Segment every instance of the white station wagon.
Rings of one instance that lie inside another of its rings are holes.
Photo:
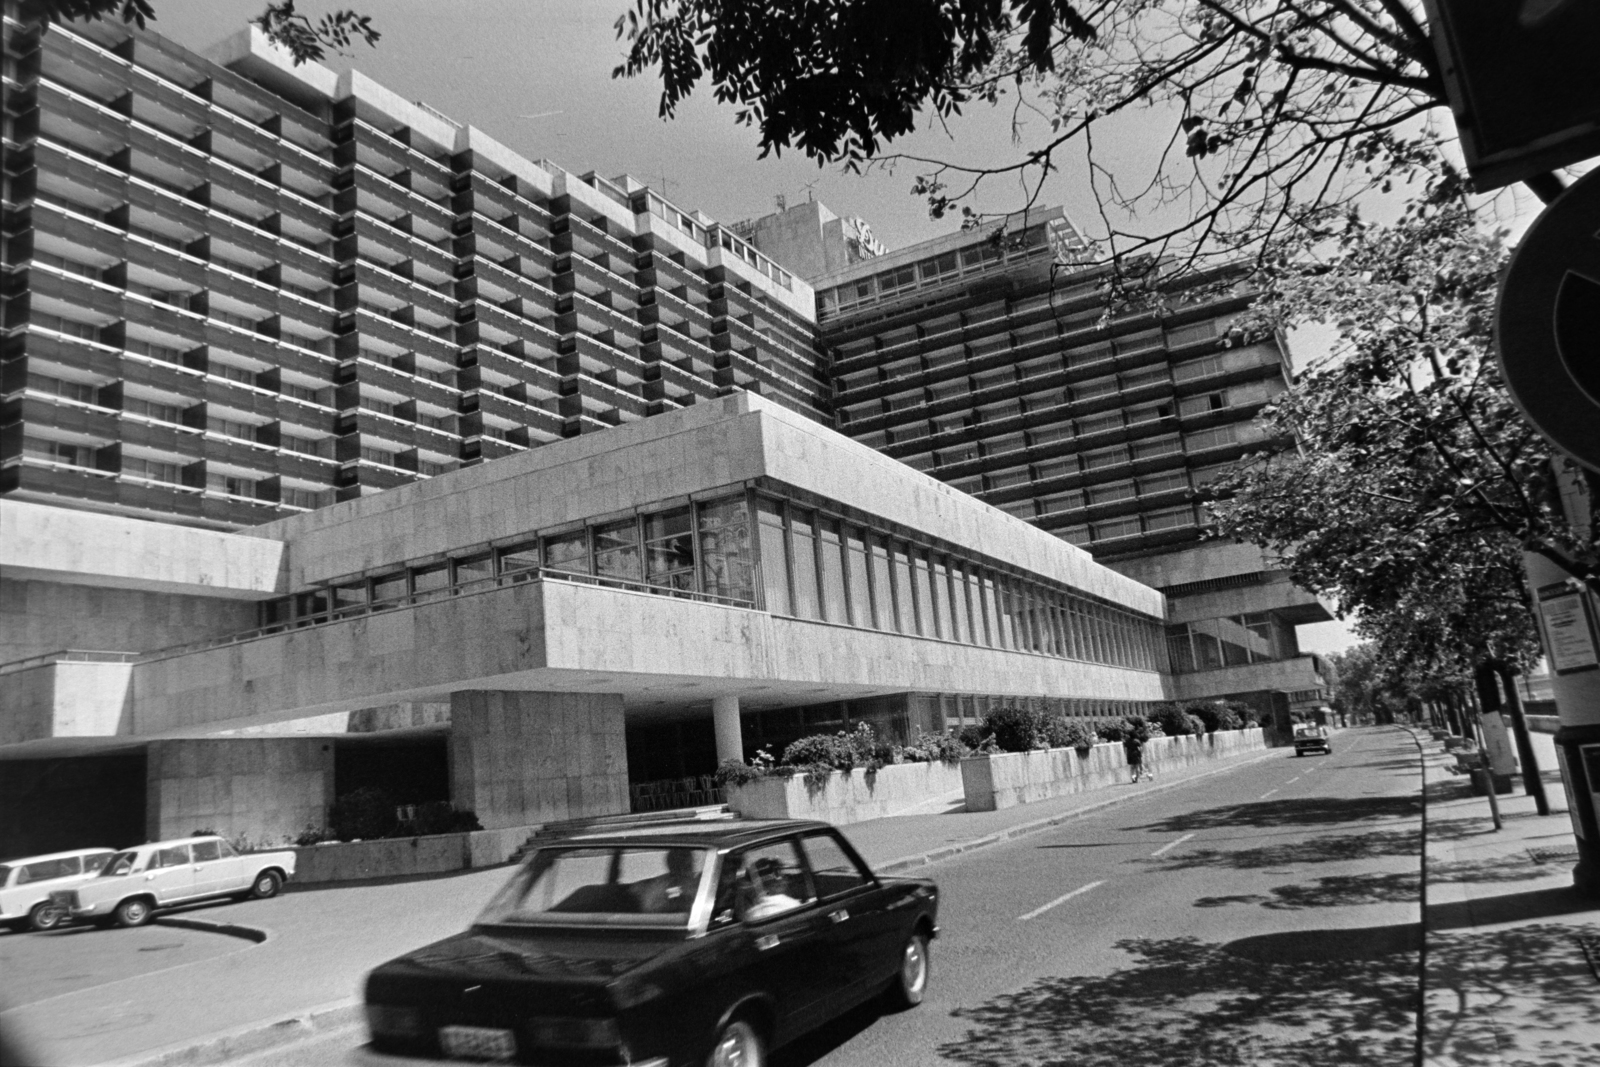
[[[51,902],[51,894],[97,876],[115,851],[109,847],[66,851],[10,860],[0,865],[0,924],[16,929],[47,930],[56,926],[66,917],[64,912]]]
[[[240,854],[220,837],[204,836],[149,843],[115,853],[98,876],[73,888],[50,894],[53,902],[74,918],[131,927],[146,924],[157,910],[203,900],[230,896],[240,900],[273,897],[295,870],[296,853],[289,850]]]

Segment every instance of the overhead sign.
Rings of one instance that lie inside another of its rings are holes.
[[[1424,0],[1433,39],[1469,172],[1480,191],[1506,185],[1600,154],[1600,5],[1591,0]]]
[[[1558,448],[1592,470],[1600,471],[1600,169],[1595,169],[1565,191],[1537,217],[1516,250],[1500,287],[1496,311],[1495,338],[1504,379],[1512,396],[1529,420]]]

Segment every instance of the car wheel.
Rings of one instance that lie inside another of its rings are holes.
[[[30,911],[27,921],[27,929],[35,931],[44,931],[52,929],[59,925],[66,917],[60,909],[47,902],[41,902]]]
[[[764,1043],[760,1034],[752,1024],[745,1020],[736,1018],[727,1023],[718,1034],[707,1062],[707,1067],[764,1067],[766,1060]]]
[[[117,924],[125,928],[131,928],[141,926],[149,922],[153,913],[149,902],[140,898],[133,898],[120,903],[115,910],[114,917]]]
[[[268,870],[258,874],[252,886],[250,895],[257,899],[266,899],[276,896],[281,887],[282,880],[276,871]]]
[[[899,1009],[911,1008],[921,1003],[925,994],[930,974],[931,965],[929,949],[930,941],[925,933],[918,931],[909,938],[902,951],[899,969],[888,989],[888,999],[892,1007]]]

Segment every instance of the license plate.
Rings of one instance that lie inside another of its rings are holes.
[[[463,1026],[447,1026],[440,1029],[439,1034],[440,1045],[443,1052],[453,1058],[508,1061],[517,1053],[514,1031],[503,1029]]]

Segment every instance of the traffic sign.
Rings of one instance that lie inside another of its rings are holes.
[[[1499,290],[1494,336],[1507,389],[1526,416],[1556,447],[1590,469],[1600,471],[1600,172],[1599,168],[1582,177],[1540,213],[1517,248]]]

